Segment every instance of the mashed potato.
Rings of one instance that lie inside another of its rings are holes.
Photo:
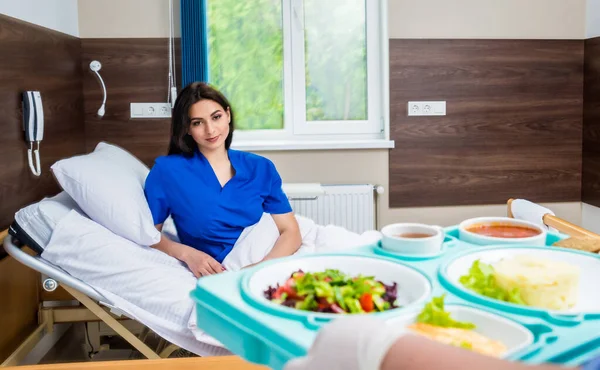
[[[495,278],[498,286],[509,291],[515,288],[519,289],[523,301],[530,306],[555,310],[565,310],[577,305],[580,271],[578,267],[559,261],[543,259],[532,255],[518,255],[511,258],[504,259],[494,264]]]

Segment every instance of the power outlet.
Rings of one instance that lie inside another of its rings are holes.
[[[420,115],[421,109],[421,108],[420,104],[414,104],[409,103],[408,107],[409,111],[409,115]]]
[[[171,105],[168,103],[130,103],[130,118],[134,119],[161,118],[171,118]]]
[[[446,115],[446,101],[408,101],[408,116],[442,116]]]

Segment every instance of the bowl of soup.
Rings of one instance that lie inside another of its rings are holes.
[[[459,224],[459,239],[468,243],[479,245],[506,244],[523,244],[541,246],[545,245],[547,234],[545,229],[531,222],[505,217],[481,217],[466,220]]]
[[[382,228],[381,233],[382,233],[381,246],[384,249],[391,252],[414,256],[431,255],[439,253],[442,249],[445,236],[444,230],[439,226],[415,223],[397,223],[388,225]]]

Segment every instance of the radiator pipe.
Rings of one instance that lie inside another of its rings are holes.
[[[375,229],[379,231],[380,210],[379,203],[379,196],[383,194],[385,191],[384,187],[381,185],[374,185],[374,193],[375,219]]]

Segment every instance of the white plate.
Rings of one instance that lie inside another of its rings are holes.
[[[559,261],[571,264],[579,267],[581,271],[577,305],[568,310],[561,311],[540,309],[540,308],[518,305],[488,298],[492,302],[502,305],[516,306],[527,310],[544,311],[562,314],[571,314],[600,313],[600,290],[598,286],[600,279],[600,258],[588,253],[548,247],[496,247],[482,250],[478,250],[460,255],[441,267],[442,275],[448,282],[469,295],[483,297],[472,291],[462,286],[459,280],[461,276],[466,275],[474,261],[478,260],[487,264],[493,264],[504,258],[508,258],[522,254],[534,255],[544,259]]]
[[[522,350],[534,343],[534,337],[530,330],[529,330],[522,325],[506,318],[473,308],[465,306],[448,304],[444,307],[446,311],[450,312],[453,319],[465,322],[470,322],[476,325],[474,331],[488,338],[502,342],[507,347],[507,351],[501,358],[508,357]],[[391,325],[396,325],[400,328],[404,328],[415,322],[420,310],[402,315],[386,321]]]
[[[246,293],[254,300],[266,305],[298,315],[312,315],[330,317],[336,317],[340,315],[331,313],[321,313],[298,310],[273,303],[264,297],[264,291],[270,286],[283,285],[292,274],[300,269],[305,272],[319,272],[328,269],[336,269],[351,276],[356,276],[360,274],[364,276],[374,276],[378,280],[388,285],[397,284],[397,305],[402,306],[423,302],[429,297],[432,289],[431,284],[426,276],[414,269],[399,263],[388,261],[383,259],[363,256],[335,255],[314,255],[304,257],[287,259],[267,265],[252,274],[246,288]]]

